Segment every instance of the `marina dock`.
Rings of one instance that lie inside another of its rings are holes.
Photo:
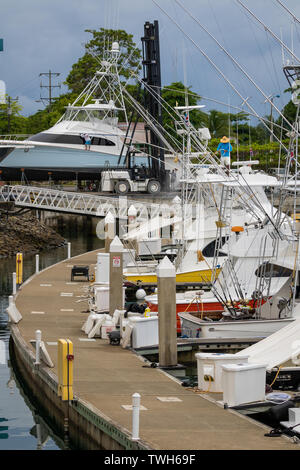
[[[182,387],[179,381],[157,368],[149,367],[142,357],[131,350],[109,344],[109,340],[96,338],[88,340],[81,328],[88,315],[85,289],[90,283],[82,281],[71,282],[71,269],[74,264],[89,265],[91,269],[96,264],[97,250],[63,261],[35,275],[23,284],[16,296],[16,305],[22,316],[22,321],[11,327],[16,362],[26,383],[31,389],[34,397],[62,430],[67,416],[70,440],[77,448],[94,449],[135,449],[178,450],[185,449],[286,450],[298,450],[297,446],[290,439],[283,437],[271,439],[263,435],[269,431],[267,427],[222,406],[205,394],[197,394]],[[57,341],[61,338],[69,338],[74,344],[74,400],[68,404],[57,397]],[[54,365],[54,369],[43,365],[34,368],[34,349],[31,344],[37,329],[41,330],[43,340]],[[131,441],[132,412],[126,408],[132,403],[132,396],[136,391],[141,395],[140,428],[140,441]]]

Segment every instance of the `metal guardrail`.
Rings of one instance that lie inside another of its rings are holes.
[[[159,215],[161,208],[160,204],[155,205],[151,204],[151,214],[148,202],[134,201],[125,197],[118,198],[69,192],[62,190],[29,186],[15,185],[5,185],[0,187],[0,201],[5,202],[13,201],[16,206],[27,207],[33,209],[43,210],[101,217],[105,217],[109,211],[116,218],[123,219],[127,219],[128,213],[128,209],[132,204],[137,209],[137,221],[144,221]]]

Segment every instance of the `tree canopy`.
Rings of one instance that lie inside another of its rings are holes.
[[[69,74],[66,79],[65,83],[72,92],[79,94],[90,81],[100,66],[100,62],[105,56],[107,50],[110,50],[114,41],[118,41],[120,48],[120,54],[118,62],[120,66],[119,71],[121,79],[129,80],[131,71],[140,70],[141,50],[138,48],[133,40],[133,35],[127,33],[123,30],[115,30],[100,28],[100,30],[84,30],[92,35],[92,39],[86,43],[85,47],[86,53],[73,65]]]

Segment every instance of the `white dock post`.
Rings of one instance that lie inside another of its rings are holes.
[[[68,255],[67,256],[69,260],[71,257],[71,244],[69,241],[67,245],[68,251]]]
[[[166,255],[158,266],[157,271],[158,306],[159,334],[159,367],[172,367],[177,366],[177,330],[176,307],[176,271],[174,266]]]
[[[39,273],[39,254],[36,254],[35,258],[36,262],[36,274]]]
[[[112,317],[116,309],[120,310],[123,309],[123,253],[124,249],[123,245],[118,236],[115,236],[114,240],[110,243],[109,280],[109,313]]]
[[[16,295],[17,289],[16,277],[16,273],[14,273],[16,272],[12,273],[13,281],[13,295]]]
[[[13,305],[14,301],[13,295],[10,295],[9,298],[9,307],[11,307]]]
[[[140,401],[141,397],[139,393],[134,393],[132,396],[132,440],[136,441],[140,439],[139,436],[139,421],[140,405]]]
[[[109,253],[109,248],[111,243],[115,236],[115,218],[109,210],[105,218],[105,229],[104,227],[105,233],[105,253]]]
[[[41,339],[42,335],[40,330],[36,330],[35,334],[36,340],[36,346],[35,350],[36,354],[36,358],[35,365],[39,365],[40,363],[40,349]]]

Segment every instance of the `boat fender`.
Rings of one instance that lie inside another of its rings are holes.
[[[121,344],[124,349],[128,346],[130,345],[131,341],[131,337],[133,329],[133,325],[129,323],[126,326],[125,330],[122,337]]]
[[[91,313],[88,317],[85,324],[85,329],[84,331],[87,335],[91,331],[94,326],[95,320],[96,322],[99,318],[99,315],[95,314],[96,313]],[[104,315],[103,316],[105,319]]]
[[[120,316],[121,314],[125,314],[126,311],[124,310],[117,310],[117,308],[114,312],[112,319],[115,325],[118,325],[120,320]]]
[[[88,336],[88,338],[93,338],[96,336],[100,336],[100,334],[101,326],[107,321],[106,319],[106,315],[103,315],[95,321],[93,328],[89,331]]]
[[[22,319],[22,315],[21,314],[14,303],[12,303],[6,310],[8,314],[9,318],[11,322],[16,324]]]
[[[141,300],[145,298],[146,297],[146,293],[144,289],[141,288],[137,290],[135,296],[136,294],[136,299],[139,300]]]

